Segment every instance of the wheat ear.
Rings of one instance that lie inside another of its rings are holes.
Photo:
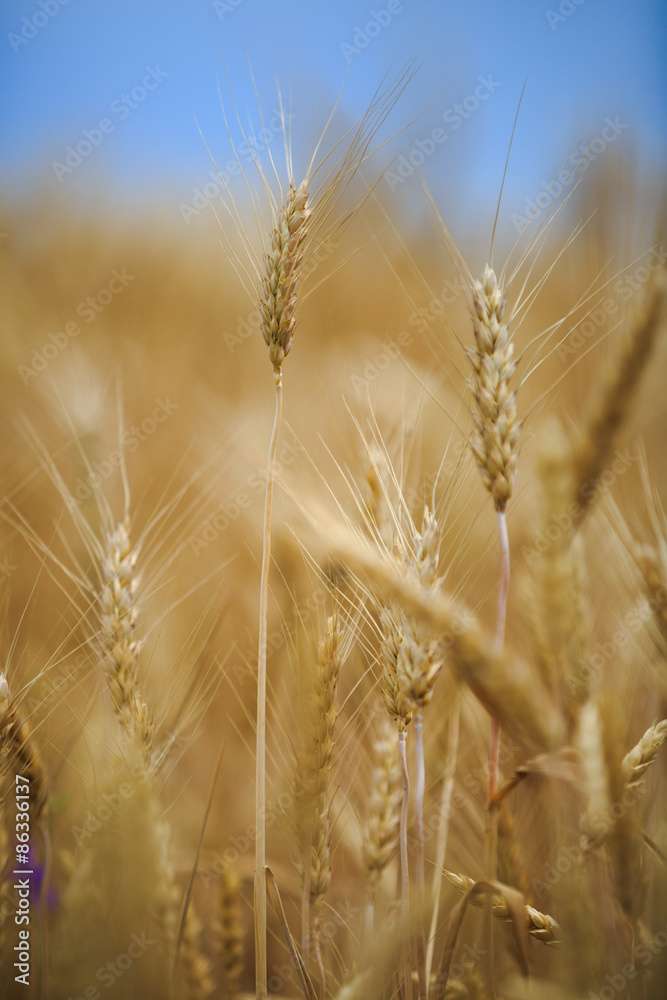
[[[650,765],[656,758],[660,748],[667,738],[667,720],[663,720],[649,727],[634,747],[624,757],[622,763],[622,770],[625,781],[628,786],[635,785],[641,781]]]
[[[268,588],[271,553],[271,526],[276,452],[282,417],[282,365],[292,345],[296,320],[297,286],[303,257],[302,250],[306,237],[309,214],[307,186],[305,180],[297,190],[291,183],[287,199],[280,210],[271,245],[271,252],[267,254],[260,305],[261,329],[273,369],[275,389],[275,413],[267,464],[262,563],[260,588],[256,754],[256,840],[254,896],[256,971],[256,988],[258,1000],[267,1000],[267,948],[266,841],[266,679]]]
[[[227,865],[222,873],[219,901],[219,917],[216,927],[216,937],[222,968],[222,996],[227,1000],[233,1000],[239,995],[243,965],[243,932],[240,919],[240,880],[235,870]]]
[[[474,432],[471,438],[471,447],[481,472],[484,483],[492,497],[497,511],[503,513],[513,491],[518,461],[520,425],[517,419],[515,392],[509,386],[516,369],[513,345],[510,341],[508,325],[503,322],[506,301],[494,271],[487,264],[482,281],[473,282],[474,331],[475,345],[467,351],[473,368],[473,376],[469,383],[475,398],[476,407],[473,411]]]
[[[557,945],[561,940],[559,924],[549,915],[541,912],[525,903],[523,908],[529,933],[535,938],[548,945]],[[444,875],[453,886],[462,893],[467,893],[476,883],[472,878],[445,870]],[[509,907],[499,892],[493,895],[492,900],[493,915],[498,919],[507,921],[513,919]],[[472,896],[470,900],[470,904],[483,908],[486,904],[484,898]]]
[[[136,599],[139,583],[137,572],[138,550],[131,545],[129,517],[106,536],[101,565],[102,585],[100,600],[101,641],[107,664],[109,687],[115,710],[127,736],[138,743],[142,748],[146,762],[150,759],[153,731],[139,685],[138,666],[141,645],[135,634],[138,612]]]
[[[639,383],[661,329],[667,289],[667,278],[664,270],[655,275],[642,308],[633,326],[631,334],[619,352],[614,364],[585,423],[580,441],[572,456],[575,488],[573,497],[577,520],[581,520],[597,496],[597,484],[611,453],[618,432],[629,412]]]
[[[335,724],[337,719],[336,702],[336,692],[341,666],[340,642],[341,632],[336,615],[328,619],[325,633],[318,643],[318,660],[316,676],[315,710],[313,716],[314,726],[312,744],[313,753],[312,762],[313,821],[311,837],[309,895],[312,914],[312,936],[314,956],[318,966],[322,989],[322,996],[326,997],[326,978],[321,950],[320,932],[322,902],[331,882],[331,827],[329,781],[334,745]]]
[[[207,1000],[213,993],[214,988],[211,976],[211,968],[210,963],[204,952],[202,939],[203,929],[193,904],[191,902],[186,915],[184,930],[176,970],[176,990],[179,1000]]]
[[[365,829],[363,854],[368,892],[365,921],[366,925],[366,935],[370,936],[373,928],[375,902],[382,875],[394,856],[399,843],[400,809],[402,798],[401,766],[391,724],[384,716],[381,733],[373,746],[373,768],[369,800],[369,806]]]

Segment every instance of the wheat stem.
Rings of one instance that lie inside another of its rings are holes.
[[[271,524],[276,452],[282,417],[282,372],[280,367],[274,367],[275,390],[275,413],[267,463],[266,492],[263,533],[263,549],[260,589],[259,635],[257,698],[256,789],[256,838],[254,895],[256,966],[256,991],[258,1000],[267,1000],[267,964],[266,941],[267,930],[266,865],[266,670],[267,644],[268,588],[271,553]]]
[[[433,888],[433,907],[426,956],[426,981],[430,983],[430,979],[438,920],[442,880],[442,872],[445,860],[455,776],[458,752],[460,724],[460,706],[458,701],[451,717],[448,736],[446,761],[440,809],[440,824],[436,852],[436,863]]]
[[[409,779],[406,748],[406,732],[404,728],[398,732],[403,785],[403,796],[400,819],[401,890],[401,907],[404,943],[404,983],[406,1000],[411,1000],[412,996],[411,975],[412,966],[409,927],[409,878],[407,833],[409,794]]]
[[[417,938],[419,986],[420,1000],[427,1000],[428,992],[428,982],[426,974],[425,940],[422,914],[425,901],[424,850],[424,822],[423,818],[425,783],[425,771],[422,711],[417,711],[414,718],[416,769],[415,804],[416,870],[415,879],[418,901],[419,923]]]

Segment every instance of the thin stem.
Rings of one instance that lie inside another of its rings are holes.
[[[498,600],[497,619],[497,625],[495,639],[495,649],[498,654],[502,653],[504,646],[508,596],[510,580],[510,552],[506,516],[505,511],[498,511],[497,516],[501,547],[501,583]]]
[[[302,929],[302,957],[307,970],[309,965],[310,951],[310,849],[304,859],[304,875],[302,891],[302,905],[301,909]]]
[[[273,496],[275,459],[282,414],[282,373],[279,367],[274,369],[274,376],[276,392],[274,421],[267,462],[266,495],[263,534],[263,548],[260,591],[258,668],[256,768],[256,813],[255,817],[256,835],[254,900],[256,991],[257,1000],[267,1000],[267,929],[266,862],[266,675],[268,600],[268,588],[271,551],[271,523]]]
[[[369,941],[372,936],[374,925],[375,902],[374,897],[368,899],[365,906],[364,925],[364,932],[365,940]]]
[[[423,718],[421,710],[414,715],[416,769],[415,808],[416,860],[416,874],[415,878],[418,900],[418,923],[417,946],[418,951],[417,960],[419,983],[419,992],[420,1000],[427,1000],[428,994],[428,982],[426,974],[425,942],[423,920],[423,911],[425,902],[424,849],[424,827],[423,816],[425,785],[425,772],[423,730]]]
[[[412,966],[410,940],[409,915],[409,879],[407,829],[408,819],[409,787],[409,777],[407,764],[406,741],[406,732],[403,728],[399,733],[399,752],[401,761],[403,784],[403,796],[400,820],[401,889],[401,897],[404,949],[404,984],[406,1000],[412,1000],[411,970]]]
[[[488,880],[495,880],[497,876],[498,814],[498,806],[495,800],[499,785],[499,754],[501,729],[500,720],[492,715],[489,748],[488,768],[489,772],[489,797],[488,802],[486,847],[487,845],[486,874]],[[504,648],[507,608],[510,578],[510,551],[505,510],[496,512],[501,548],[501,576],[497,612],[497,619],[494,648],[497,655],[502,655]],[[489,992],[491,996],[495,997],[493,924],[492,901],[489,895],[485,909],[485,934],[488,945]]]
[[[497,516],[501,547],[501,580],[498,600],[497,621],[494,646],[496,654],[501,655],[504,649],[507,606],[510,578],[510,555],[506,516],[504,511],[498,511]],[[489,749],[489,809],[498,790],[499,772],[500,722],[495,715],[492,719]],[[495,877],[494,873],[488,872],[489,877]]]
[[[313,929],[312,934],[313,950],[319,973],[321,986],[321,994],[322,1000],[326,999],[326,976],[321,949],[320,932],[320,915],[316,914],[313,921]]]
[[[445,862],[452,799],[457,761],[459,738],[460,706],[458,700],[450,720],[447,747],[447,753],[440,810],[440,826],[436,849],[436,863],[434,871],[433,898],[433,908],[426,957],[426,978],[429,983],[433,958],[438,920],[442,879],[442,872]]]

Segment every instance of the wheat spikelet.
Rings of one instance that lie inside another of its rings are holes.
[[[576,518],[580,521],[597,495],[596,484],[610,456],[619,430],[630,411],[640,379],[645,369],[662,326],[667,282],[664,270],[655,275],[648,290],[643,306],[633,325],[630,336],[622,347],[600,393],[585,422],[581,437],[572,455],[574,488],[572,499],[576,509]]]
[[[222,873],[219,901],[219,917],[216,927],[216,938],[222,966],[222,996],[229,1000],[233,1000],[239,995],[243,968],[243,949],[244,937],[240,919],[240,881],[236,872],[232,867],[226,866]]]
[[[318,641],[318,656],[311,750],[311,764],[312,824],[311,835],[309,891],[313,925],[313,944],[322,982],[322,991],[326,992],[324,968],[320,948],[320,919],[322,904],[331,882],[331,823],[329,781],[334,745],[334,734],[337,717],[336,702],[336,693],[342,662],[340,646],[342,633],[338,619],[335,615],[328,619],[324,636]]]
[[[382,731],[373,748],[373,766],[368,813],[365,829],[363,852],[369,895],[375,898],[383,873],[395,855],[398,847],[400,814],[402,794],[400,763],[396,744],[389,721],[385,716],[382,723]]]
[[[210,963],[203,950],[202,931],[202,926],[191,901],[187,912],[175,976],[176,995],[181,1000],[205,1000],[213,994],[214,986],[211,976],[211,968]]]
[[[141,744],[147,759],[150,755],[153,731],[148,715],[148,710],[140,691],[138,676],[138,665],[141,643],[134,637],[138,614],[136,599],[139,582],[136,571],[138,551],[132,547],[129,532],[129,519],[125,518],[113,531],[107,534],[101,569],[103,589],[100,598],[101,642],[108,661],[109,688],[117,714],[127,735]]]
[[[559,943],[561,938],[559,925],[552,917],[525,903],[523,908],[529,933],[538,940],[548,945],[555,945]],[[476,882],[470,877],[444,870],[444,873],[449,882],[461,893],[466,893],[475,886]],[[510,909],[500,893],[495,893],[493,897],[492,905],[494,915],[499,919],[507,921],[512,919]],[[472,905],[482,908],[486,905],[483,897],[471,896],[470,901]]]
[[[643,778],[647,770],[656,758],[660,748],[667,738],[667,720],[663,720],[649,727],[637,743],[624,757],[622,763],[622,770],[625,781],[628,786],[637,785]]]
[[[513,345],[510,341],[508,326],[503,321],[506,301],[494,271],[487,264],[482,281],[474,281],[473,294],[475,347],[467,350],[475,374],[469,383],[475,398],[476,407],[473,413],[474,430],[471,439],[471,447],[486,487],[492,496],[497,512],[503,512],[512,494],[518,464],[520,425],[517,419],[515,392],[509,386],[516,369]]]
[[[265,257],[265,274],[262,280],[262,296],[260,302],[261,328],[274,372],[280,369],[291,348],[296,320],[297,290],[300,270],[303,260],[303,247],[307,237],[309,216],[307,180],[303,180],[297,190],[291,183],[286,201],[281,207],[272,237],[271,252]]]

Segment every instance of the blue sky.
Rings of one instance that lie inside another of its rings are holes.
[[[227,97],[223,60],[241,116],[248,107],[255,122],[259,122],[249,63],[264,110],[277,108],[276,77],[285,95],[291,92],[296,136],[311,137],[318,109],[330,109],[348,71],[339,111],[341,123],[359,118],[381,79],[416,58],[421,67],[381,135],[386,138],[421,114],[384,153],[386,160],[443,129],[422,167],[435,196],[460,207],[468,199],[489,208],[496,198],[519,95],[527,78],[507,182],[507,202],[518,207],[556,174],[577,142],[592,143],[605,130],[616,151],[626,150],[647,167],[667,162],[666,9],[658,0],[517,0],[511,3],[428,0],[340,0],[331,3],[290,0],[114,0],[5,0],[0,11],[0,86],[3,114],[0,180],[5,197],[47,188],[66,199],[88,201],[92,195],[116,202],[159,202],[175,218],[212,167],[195,121],[221,164],[231,157],[217,93],[219,77]],[[73,170],[59,173],[53,162],[63,162],[67,148],[85,140],[85,129],[99,141]],[[611,141],[607,119],[618,124]]]

